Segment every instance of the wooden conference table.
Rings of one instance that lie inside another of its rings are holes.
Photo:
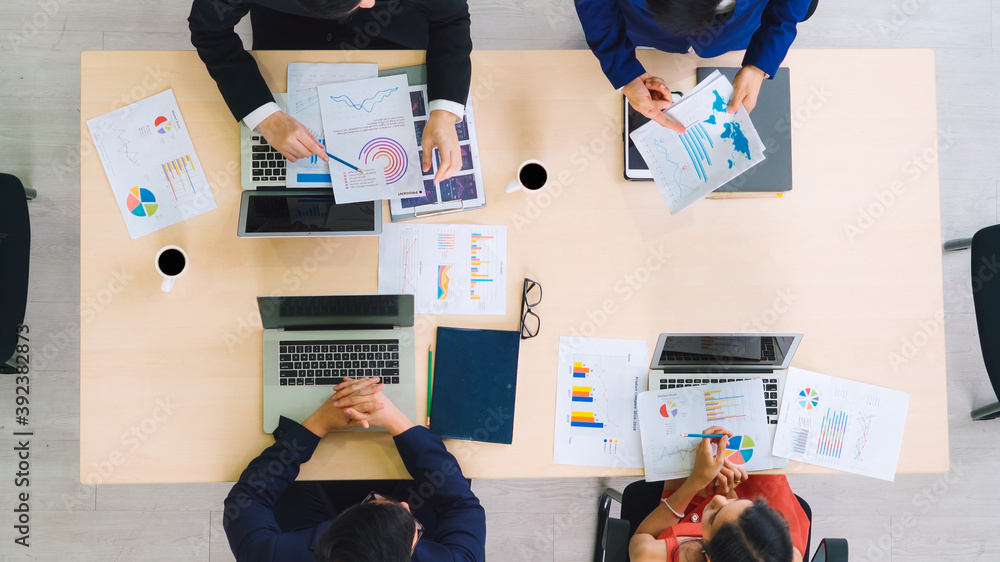
[[[544,284],[540,336],[521,345],[513,445],[448,441],[467,475],[476,478],[639,475],[639,470],[557,465],[552,462],[558,337],[583,336],[648,340],[651,351],[659,332],[803,331],[794,366],[910,392],[911,398],[898,472],[945,472],[949,468],[933,52],[929,50],[793,50],[784,63],[790,67],[795,190],[782,198],[701,201],[672,218],[653,184],[622,180],[621,96],[609,86],[590,51],[475,52],[472,88],[488,202],[487,208],[423,221],[508,225],[507,313],[503,316],[417,316],[416,350],[426,349],[438,325],[516,330],[523,276]],[[262,431],[261,329],[254,297],[269,294],[374,293],[377,288],[378,241],[375,237],[327,239],[239,239],[236,235],[240,191],[238,127],[195,52],[85,52],[82,56],[81,131],[81,481],[119,483],[232,481],[273,438]],[[84,121],[172,87],[211,183],[218,209],[131,242]],[[387,434],[328,435],[301,474],[308,479],[405,478],[405,470]],[[378,62],[385,68],[422,62],[422,52],[261,52],[255,54],[273,91],[284,91],[286,64],[293,61]],[[641,51],[642,62],[677,91],[693,87],[698,64],[738,66],[741,54],[730,54],[705,63],[693,57]],[[171,293],[162,293],[152,262],[156,250],[169,243],[185,247],[191,266]],[[546,162],[555,181],[541,193],[503,193],[520,162],[531,157]],[[417,353],[418,415],[424,415],[426,371]],[[819,467],[792,462],[785,473],[831,472]],[[887,104],[885,92],[920,91],[921,96],[895,96]]]

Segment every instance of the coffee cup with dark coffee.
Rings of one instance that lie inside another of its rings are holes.
[[[516,180],[511,182],[506,185],[505,190],[508,193],[513,193],[520,190],[535,191],[542,189],[547,183],[549,175],[546,166],[541,162],[537,160],[527,160],[519,166]]]
[[[188,260],[186,252],[178,246],[169,245],[160,249],[157,254],[154,263],[157,273],[163,277],[163,281],[161,287],[162,291],[167,292],[171,291],[176,279],[185,273]]]

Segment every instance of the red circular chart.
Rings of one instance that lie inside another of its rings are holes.
[[[172,129],[172,125],[165,116],[158,116],[154,121],[154,126],[159,134],[164,134]]]
[[[359,159],[366,165],[371,164],[378,160],[382,160],[379,164],[384,167],[387,184],[393,184],[402,179],[408,167],[408,156],[401,144],[390,138],[381,137],[372,140],[365,144],[359,155]]]

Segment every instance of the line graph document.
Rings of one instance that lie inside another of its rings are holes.
[[[188,130],[171,89],[160,93],[101,116],[88,120],[87,124],[110,183],[114,197],[132,240],[216,208],[216,204],[206,175],[197,156]]]
[[[363,169],[366,174],[361,174],[332,159],[329,163],[333,192],[338,203],[419,197],[425,194],[418,154],[408,83],[405,74],[318,86],[319,102],[326,141],[329,152]]]
[[[507,233],[506,226],[451,224],[433,224],[405,225],[386,223],[379,238],[378,292],[382,294],[414,294],[415,312],[423,314],[468,314],[505,315],[506,295],[506,265]]]
[[[774,443],[773,455],[889,481],[894,481],[909,402],[909,393],[842,379],[793,367],[787,376]]]
[[[326,141],[319,101],[318,87],[330,84],[373,78],[378,76],[378,65],[371,63],[289,63],[287,73],[287,113],[306,126],[322,145],[326,146]],[[287,187],[296,188],[327,188],[332,186],[330,167],[316,156],[287,163]]]
[[[673,105],[666,114],[686,127],[687,131],[681,135],[652,121],[633,131],[630,136],[649,168],[655,182],[671,213],[676,214],[742,173],[764,160],[764,147],[745,109],[741,107],[735,114],[727,114],[727,106],[733,91],[732,86],[726,78],[716,71]]]
[[[567,337],[560,337],[554,448],[554,463],[559,464],[632,468],[642,468],[642,453],[638,427],[637,400],[639,393],[645,391],[648,378],[648,345],[646,341]]]
[[[741,465],[748,471],[764,470],[774,468],[770,450],[770,434],[766,414],[763,380],[758,379],[738,382],[644,392],[638,396],[638,408],[645,478],[649,482],[689,476],[694,466],[698,438],[680,437],[681,433],[701,433],[708,427],[719,425],[735,433],[726,448],[726,458],[729,462]]]

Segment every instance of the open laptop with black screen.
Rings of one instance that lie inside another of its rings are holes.
[[[700,334],[660,334],[651,360],[648,387],[649,391],[755,379],[763,379],[766,411],[772,445],[776,429],[785,381],[792,358],[802,339],[802,334],[786,333],[704,333]],[[775,457],[774,468],[787,467],[787,460]]]
[[[338,295],[334,296],[270,296],[257,298],[263,327],[263,429],[270,434],[277,427],[280,415],[301,423],[332,395],[332,387],[346,379],[381,377],[385,385],[384,394],[411,420],[416,419],[414,350],[413,341],[414,295]]]

